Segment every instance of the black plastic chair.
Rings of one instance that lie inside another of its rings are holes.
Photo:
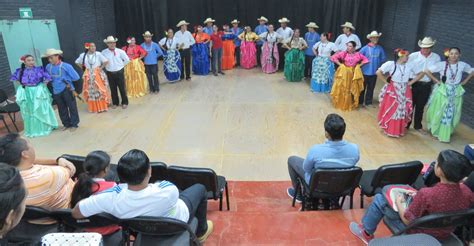
[[[157,181],[162,180],[166,180],[167,178],[167,166],[165,163],[161,162],[150,162],[151,167],[152,171],[151,177],[149,182],[151,183],[155,183]]]
[[[318,210],[319,200],[321,199],[326,202],[324,205],[325,209],[329,209],[329,201],[335,199],[342,199],[338,207],[342,207],[346,196],[350,196],[350,207],[352,210],[353,204],[353,195],[354,191],[358,186],[362,173],[362,169],[359,167],[351,167],[353,168],[339,169],[317,169],[313,171],[309,185],[302,178],[298,178],[297,181],[296,193],[293,199],[292,204],[293,208],[295,205],[296,197],[301,193],[303,197],[301,210],[310,209]]]
[[[431,229],[448,228],[453,228],[460,226],[467,226],[472,225],[474,218],[474,208],[464,210],[432,214],[421,217],[414,220],[408,225],[404,228],[400,230],[399,228],[392,224],[388,218],[384,217],[384,223],[395,236],[406,234],[409,230],[416,229],[422,229],[427,230]],[[463,245],[462,241],[458,237],[451,233],[450,237],[442,241],[442,245]]]
[[[7,123],[6,122],[4,118],[4,117],[5,116],[0,114],[0,120],[4,121],[3,122],[5,127],[10,134],[11,132],[10,128],[9,128]]]
[[[75,168],[76,168],[76,172],[72,178],[74,179],[78,177],[80,174],[84,172],[83,166],[84,160],[85,162],[86,157],[82,156],[66,154],[64,154],[59,157],[64,158],[74,164]]]
[[[20,112],[20,108],[18,104],[9,100],[7,95],[5,91],[1,89],[0,90],[0,114],[8,114],[8,115],[18,133],[20,131],[19,130],[16,124],[16,112]],[[3,120],[5,124],[6,125],[5,121]],[[8,127],[7,130],[9,131]]]
[[[197,228],[197,219],[193,218],[189,224],[175,219],[163,217],[138,217],[134,218],[121,220],[121,225],[125,234],[124,238],[130,239],[130,234],[136,235],[136,239],[133,243],[134,246],[161,245],[200,245],[195,232]],[[127,240],[126,244],[130,245],[130,240]]]
[[[361,191],[360,196],[360,207],[363,208],[364,204],[363,199],[364,195],[369,197],[373,196],[381,190],[385,185],[396,184],[402,184],[411,185],[415,183],[424,165],[419,161],[412,161],[404,163],[384,165],[375,170],[365,170],[360,181],[359,186]]]
[[[21,219],[20,223],[8,233],[5,237],[9,243],[16,243],[22,245],[32,245],[38,243],[45,234],[57,232],[59,228],[59,224],[52,224],[46,225],[29,223],[33,220],[46,219],[51,219],[58,220],[51,211],[40,207],[32,206],[26,206],[25,212]]]
[[[381,238],[377,238],[370,240],[368,246],[414,246],[412,245],[421,246],[441,246],[441,243],[435,238],[429,235],[425,234],[410,234],[408,235],[404,235],[389,237]]]
[[[222,211],[223,194],[225,193],[227,205],[227,210],[230,210],[230,204],[228,191],[228,187],[226,179],[222,176],[218,176],[212,169],[206,168],[180,167],[178,166],[169,166],[167,170],[167,180],[175,184],[179,189],[184,190],[189,187],[195,184],[201,184],[205,186],[208,192],[208,199],[219,200],[219,210]]]
[[[52,211],[53,216],[58,219],[62,227],[60,231],[67,231],[67,232],[89,228],[103,227],[113,225],[117,225],[121,222],[118,219],[111,215],[103,213],[81,219],[77,219],[73,218],[71,213],[71,209],[60,209]]]

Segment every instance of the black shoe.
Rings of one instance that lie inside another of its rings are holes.
[[[188,81],[191,80],[191,77],[189,77],[185,79]]]
[[[294,199],[295,193],[296,193],[294,188],[291,188],[291,187],[287,189],[287,193],[290,198]],[[296,197],[296,202],[298,203],[302,203],[302,199],[301,195],[300,195]]]
[[[218,76],[218,74],[217,73],[213,73],[214,76]]]
[[[222,72],[218,72],[220,73],[218,74],[225,75],[225,73],[221,71]]]

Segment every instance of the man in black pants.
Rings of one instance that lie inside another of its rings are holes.
[[[255,32],[257,35],[261,35],[263,33],[268,32],[268,26],[265,24],[269,21],[268,20],[266,17],[262,16],[256,20],[260,21],[259,22],[259,25],[254,28]],[[261,68],[261,58],[263,42],[262,40],[258,40],[256,43],[257,55],[257,63]]]
[[[117,172],[120,179],[124,183],[105,191],[96,194],[80,201],[74,208],[72,212],[72,216],[78,219],[88,217],[100,213],[108,213],[120,219],[134,218],[139,216],[162,217],[166,217],[175,219],[190,223],[195,216],[198,221],[196,234],[200,242],[204,242],[211,233],[213,229],[213,222],[207,219],[207,195],[206,188],[201,184],[195,184],[180,193],[177,187],[173,184],[167,181],[161,181],[151,184],[149,182],[151,175],[151,168],[149,158],[142,150],[132,149],[120,158],[117,168]]]
[[[280,42],[278,43],[279,61],[279,70],[284,70],[285,62],[285,54],[287,50],[287,49],[283,47],[283,43],[289,42],[292,37],[294,32],[293,32],[292,28],[288,27],[288,23],[291,21],[284,17],[279,20],[280,25],[282,26],[275,31],[280,35]]]
[[[414,114],[413,120],[415,129],[423,134],[427,133],[423,130],[422,123],[424,109],[429,99],[432,89],[433,83],[427,75],[426,75],[417,82],[412,85],[413,100]],[[419,40],[418,44],[421,49],[420,51],[410,54],[409,58],[408,63],[414,64],[415,68],[415,73],[423,72],[433,65],[440,61],[440,56],[432,52],[431,50],[434,45],[437,42],[430,37],[426,37],[422,40]],[[409,128],[412,122],[406,127]]]
[[[190,70],[191,62],[191,53],[190,49],[191,47],[195,42],[195,41],[192,35],[188,30],[187,32],[187,25],[190,25],[186,21],[182,20],[176,25],[181,29],[175,33],[175,37],[177,40],[178,45],[182,63],[181,76],[181,80],[185,78],[187,79],[185,80],[190,80],[191,78],[191,68]]]
[[[145,72],[149,83],[149,87],[150,93],[159,93],[160,89],[159,87],[158,66],[158,58],[163,55],[163,52],[158,44],[152,41],[153,34],[148,31],[141,35],[144,37],[145,42],[141,44],[141,47],[148,53],[143,59],[145,66]]]
[[[108,60],[108,64],[106,66],[106,72],[109,82],[111,92],[112,102],[112,109],[115,109],[119,104],[119,100],[118,96],[117,89],[120,91],[121,103],[123,109],[126,109],[128,106],[128,98],[125,85],[124,70],[125,65],[129,63],[129,58],[125,52],[121,49],[117,49],[116,46],[117,39],[112,36],[108,36],[103,42],[107,44],[108,48],[103,50],[102,53],[107,60]]]
[[[235,36],[234,41],[235,50],[234,48],[235,64],[236,67],[240,66],[240,49],[241,41],[238,37],[243,31],[243,29],[238,26],[240,22],[236,19],[235,19],[231,22],[232,26],[231,31]]]

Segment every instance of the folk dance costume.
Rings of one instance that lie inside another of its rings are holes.
[[[148,81],[145,73],[145,69],[144,64],[141,58],[147,55],[146,51],[142,47],[138,45],[129,45],[122,48],[126,53],[130,60],[130,61],[125,67],[125,71],[124,71],[126,87],[128,97],[142,97],[148,93]]]
[[[262,65],[260,60],[262,52],[262,48],[264,43],[262,40],[258,40],[256,43],[256,47],[257,53],[256,52],[257,58],[257,63],[260,67]],[[263,33],[268,32],[268,26],[265,24],[260,24],[254,28],[255,32],[255,33],[260,36]],[[256,20],[261,21],[267,23],[268,21],[268,19],[263,16],[262,16]]]
[[[331,61],[335,62],[339,60],[341,64],[338,68],[334,76],[334,83],[330,93],[334,107],[344,111],[349,111],[357,108],[359,103],[359,97],[363,87],[364,80],[361,69],[361,64],[364,64],[368,62],[367,58],[358,52],[350,53],[343,51],[335,54],[331,57]]]
[[[283,46],[285,40],[290,39],[293,35],[293,29],[287,26],[285,28],[281,27],[276,30],[276,31],[281,37],[280,43],[278,45],[279,57],[281,58],[279,61],[279,70],[283,70],[285,66],[285,53],[288,51]],[[278,21],[280,22],[278,23],[288,23],[291,21],[284,17]]]
[[[41,67],[23,67],[26,65],[22,65],[22,68],[17,69],[10,77],[10,81],[17,82],[21,85],[16,88],[16,101],[20,108],[20,112],[22,116],[24,124],[24,135],[27,137],[37,137],[49,135],[58,125],[52,105],[52,100],[51,95],[45,83],[51,81],[50,75]]]
[[[311,84],[311,91],[316,92],[329,93],[332,87],[334,75],[334,63],[330,59],[331,53],[336,51],[336,47],[334,43],[328,41],[326,42],[320,42],[322,41],[316,43],[312,48],[317,51],[317,56],[313,59],[312,63]]]
[[[158,58],[163,56],[163,52],[158,44],[152,41],[149,43],[145,42],[140,45],[146,51],[146,55],[143,59],[145,66],[145,71],[149,84],[149,88],[151,93],[158,92],[160,91],[159,85],[158,66]],[[145,37],[151,37],[154,35],[147,31],[142,35]]]
[[[110,98],[108,94],[108,89],[109,85],[107,77],[105,73],[102,69],[107,60],[101,53],[96,51],[92,54],[88,53],[83,53],[76,59],[75,63],[82,65],[85,69],[83,75],[83,98],[87,103],[88,107],[88,111],[92,113],[98,113],[103,112],[108,110],[108,105],[110,102]]]
[[[176,39],[174,38],[162,38],[159,43],[163,47],[164,59],[163,65],[164,67],[164,72],[165,76],[170,82],[174,82],[179,80],[182,74],[181,69],[182,66],[180,53],[178,51],[178,47],[179,45]]]
[[[311,77],[312,69],[312,63],[315,57],[315,55],[313,52],[313,47],[316,43],[320,41],[320,35],[314,30],[318,28],[320,28],[314,22],[311,22],[305,26],[312,29],[312,31],[307,32],[304,37],[305,40],[308,46],[304,51],[305,55],[305,64],[304,77],[309,78]]]
[[[190,48],[193,44],[194,46],[195,41],[192,35],[189,31],[180,30],[175,33],[174,38],[177,40],[178,48],[181,58],[181,72],[180,79],[182,79],[186,78],[186,80],[190,80],[191,78],[191,53]],[[178,29],[179,28],[184,25],[188,25],[190,24],[183,20],[177,24]]]
[[[262,46],[262,52],[261,58],[261,64],[263,72],[269,74],[274,73],[278,70],[279,60],[279,56],[277,43],[281,38],[279,34],[274,31],[272,32],[266,32],[259,35],[260,39],[264,42]]]
[[[292,82],[297,82],[301,81],[304,75],[304,64],[305,60],[304,53],[302,49],[307,47],[306,41],[302,38],[291,38],[286,41],[285,46],[291,49],[285,53],[285,60],[284,75],[287,81]]]
[[[240,48],[241,55],[240,56],[240,63],[242,68],[246,69],[250,69],[256,66],[257,62],[255,41],[256,41],[260,38],[253,32],[244,32],[239,35],[239,39],[241,39],[242,40]]]
[[[130,61],[127,55],[123,50],[115,48],[112,49],[108,48],[101,52],[104,57],[108,60],[106,67],[106,72],[109,83],[111,93],[112,103],[113,107],[119,105],[119,98],[117,90],[118,89],[120,93],[121,103],[122,107],[127,107],[128,103],[128,99],[127,92],[125,87],[125,83],[124,68]],[[116,43],[117,39],[112,36],[108,36],[104,41],[104,43]]]
[[[222,69],[225,70],[229,70],[233,68],[235,64],[235,49],[234,40],[237,36],[235,35],[231,32],[226,32],[222,35],[223,45],[222,43],[223,48],[222,61]]]
[[[361,48],[361,42],[358,36],[351,32],[355,31],[355,28],[351,22],[346,22],[340,27],[344,28],[348,28],[351,30],[348,34],[344,33],[339,35],[335,41],[335,45],[336,45],[338,51],[345,51],[346,49],[346,44],[351,41],[353,41],[356,43],[355,50],[357,50]]]
[[[397,63],[393,61],[387,61],[378,69],[384,74],[390,74],[389,78],[387,78],[388,82],[382,89],[379,96],[379,111],[377,117],[379,127],[383,130],[386,135],[393,137],[399,137],[404,136],[407,129],[407,126],[411,120],[413,108],[412,93],[410,86],[408,83],[410,77],[414,71],[412,64],[407,63],[403,64]]]
[[[231,32],[235,35],[234,41],[234,45],[235,51],[234,49],[235,59],[235,66],[240,66],[240,50],[241,40],[238,38],[239,36],[243,31],[243,29],[237,26],[231,28]],[[239,21],[235,19],[235,20],[232,21],[231,24],[236,25],[240,24],[239,23]]]
[[[209,46],[210,36],[203,32],[200,33],[194,33],[193,36],[195,43],[192,47],[192,68],[193,74],[200,75],[208,75],[210,66],[209,55]]]
[[[60,118],[64,127],[69,128],[77,128],[79,123],[79,116],[75,97],[76,95],[75,88],[73,82],[80,79],[79,75],[70,64],[60,61],[56,64],[49,64],[46,66],[46,70],[52,78],[53,97],[57,105]],[[53,49],[48,49],[43,57],[48,57],[54,55],[62,55],[62,51]]]
[[[385,53],[383,47],[377,44],[373,44],[372,42],[361,48],[360,53],[369,59],[369,63],[362,66],[362,72],[364,76],[364,89],[361,93],[359,100],[359,104],[371,105],[373,98],[373,94],[377,79],[376,71],[386,59]],[[368,35],[367,34],[367,38],[379,37],[383,34],[375,31]]]
[[[451,64],[447,61],[443,62],[439,62],[429,68],[430,73],[440,73],[441,81],[445,80],[446,81],[436,85],[433,91],[427,110],[427,120],[428,128],[433,136],[442,142],[450,142],[450,138],[456,127],[459,123],[461,116],[463,97],[465,91],[461,83],[463,73],[473,74],[474,71],[470,65],[460,61],[455,64]]]

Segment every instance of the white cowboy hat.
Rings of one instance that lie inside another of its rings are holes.
[[[421,48],[430,48],[434,46],[436,42],[436,40],[435,40],[430,37],[424,37],[423,40],[419,40],[418,42],[418,46]]]
[[[285,17],[282,18],[277,21],[280,23],[288,23],[291,21],[289,20]]]
[[[202,23],[207,24],[209,22],[213,23],[214,21],[215,23],[215,20],[211,18],[208,18]]]
[[[141,35],[144,37],[152,37],[153,35],[150,31],[147,31]]]
[[[262,16],[256,20],[261,21],[268,22],[268,19],[266,17]]]
[[[311,28],[319,28],[319,26],[314,22],[309,22],[306,26],[306,27]]]
[[[236,19],[235,19],[230,23],[233,24],[238,24],[241,22],[239,21]]]
[[[349,28],[353,30],[355,30],[355,28],[351,22],[346,22],[342,25],[341,26],[341,27],[345,27]]]
[[[374,30],[375,31],[373,31],[369,34],[366,36],[368,40],[369,39],[373,37],[379,37],[383,34],[382,33],[378,33],[378,32]]]
[[[114,38],[114,36],[108,36],[107,38],[102,41],[105,43],[115,43],[119,40],[116,38]]]
[[[183,25],[189,25],[189,23],[184,20],[179,21],[181,22],[177,22],[179,23],[175,26],[177,27],[181,27]]]
[[[44,58],[49,57],[55,55],[62,55],[63,53],[63,51],[57,49],[51,48],[49,49],[47,49],[45,53],[41,56]]]

